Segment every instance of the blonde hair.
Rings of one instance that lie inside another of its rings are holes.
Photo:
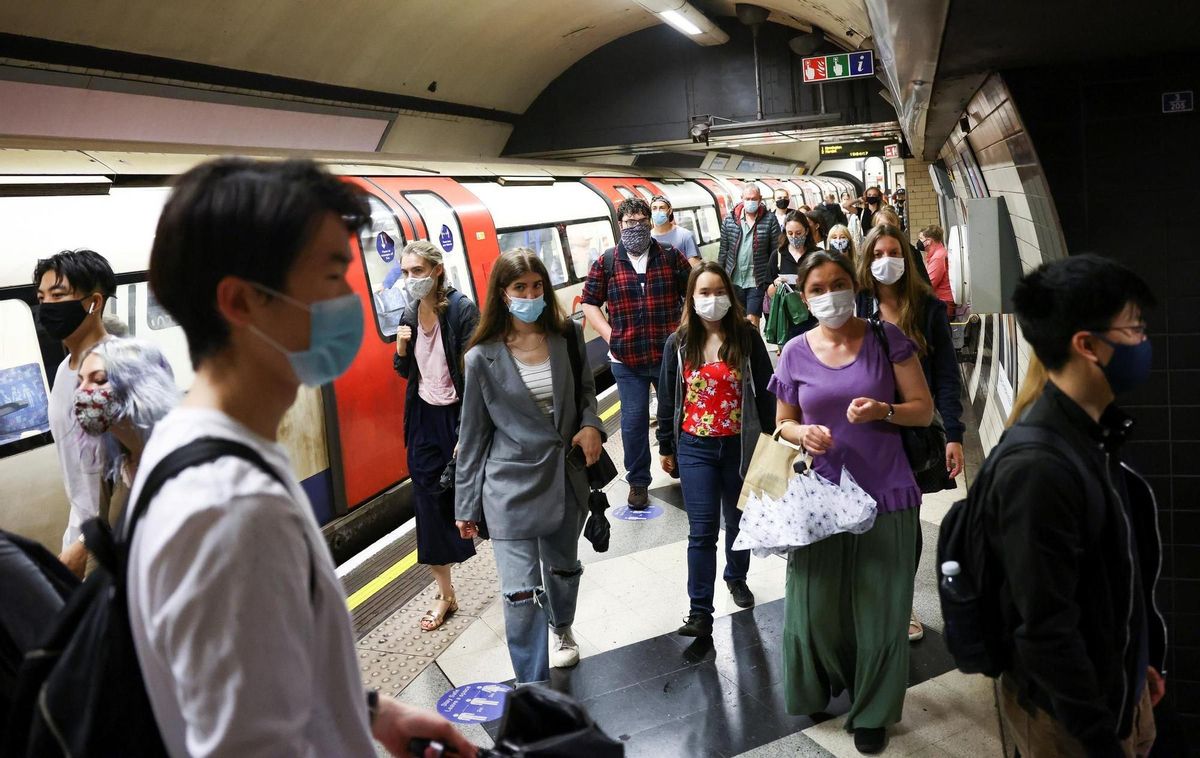
[[[1020,384],[1011,412],[1006,421],[1006,427],[1010,427],[1017,423],[1033,403],[1042,393],[1049,377],[1043,363],[1031,352],[1026,373]]]
[[[877,227],[886,224],[899,228],[902,224],[897,213],[889,207],[884,206],[878,211],[876,211],[872,217],[872,226]]]
[[[842,224],[836,224],[830,229],[826,238],[826,248],[831,248],[828,239],[839,233],[843,235],[847,238],[849,243],[847,249],[843,252],[850,261],[852,265],[857,265],[857,252],[853,236],[846,225]]]

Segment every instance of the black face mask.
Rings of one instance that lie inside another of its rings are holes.
[[[922,240],[918,240],[915,245],[918,252],[924,252],[925,248],[925,244]]]
[[[869,196],[866,198],[868,205],[878,205],[880,201],[880,197],[876,196]]]
[[[47,303],[41,303],[38,307],[37,321],[43,330],[51,337],[58,340],[64,340],[76,331],[90,313],[83,305],[84,301],[80,299]]]
[[[790,199],[781,199],[775,201],[776,207],[781,210],[787,210],[790,204]]]

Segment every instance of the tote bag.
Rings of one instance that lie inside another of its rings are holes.
[[[773,435],[761,434],[746,474],[737,505],[739,510],[745,510],[745,506],[752,494],[761,497],[765,494],[777,499],[782,497],[787,490],[789,481],[796,472],[793,465],[803,452],[800,448],[780,438],[780,431],[776,430]]]

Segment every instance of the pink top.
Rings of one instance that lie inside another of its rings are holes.
[[[942,243],[931,242],[925,252],[925,261],[932,287],[937,298],[947,304],[948,312],[953,316],[953,295],[949,277],[948,262],[948,252]]]
[[[445,350],[442,344],[439,319],[435,324],[432,332],[428,334],[418,325],[414,349],[414,355],[418,366],[419,376],[418,393],[420,398],[428,404],[435,406],[446,406],[455,403],[459,399],[448,367]]]

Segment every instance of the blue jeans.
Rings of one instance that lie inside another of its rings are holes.
[[[726,557],[725,582],[746,579],[751,555],[749,550],[733,550],[732,545],[738,534],[741,516],[737,504],[743,483],[740,471],[741,443],[739,436],[715,437],[699,437],[681,431],[676,456],[681,482],[685,508],[690,523],[687,554],[688,572],[688,590],[692,611],[712,615],[716,565],[716,547],[722,514],[725,521],[725,551]]]
[[[621,428],[625,469],[627,482],[632,486],[648,487],[651,482],[650,466],[651,452],[649,437],[649,391],[652,384],[657,392],[659,368],[638,370],[613,361],[611,368],[618,390],[620,402]]]
[[[735,286],[734,287],[734,293],[740,303],[745,309],[747,315],[756,316],[761,316],[762,312],[765,292],[765,288],[760,288],[756,286],[746,288]]]
[[[502,596],[507,643],[517,682],[522,684],[549,680],[548,625],[562,631],[573,625],[580,578],[584,569],[577,557],[578,543],[588,511],[577,504],[573,493],[566,494],[566,514],[558,530],[544,537],[512,540],[492,539]]]

